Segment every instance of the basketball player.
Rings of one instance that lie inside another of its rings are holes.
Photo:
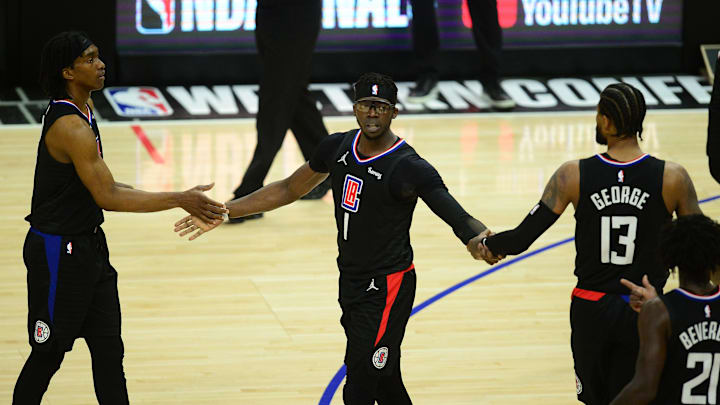
[[[692,181],[684,168],[677,164],[660,160],[643,152],[638,143],[646,110],[643,94],[631,85],[619,83],[607,86],[601,94],[596,116],[596,141],[608,147],[607,152],[584,159],[563,163],[549,181],[541,199],[517,228],[483,239],[477,238],[468,245],[472,253],[479,256],[487,249],[495,255],[520,254],[558,219],[570,203],[574,206],[576,222],[575,241],[576,250],[575,271],[578,281],[573,291],[570,316],[572,331],[571,342],[575,367],[577,395],[579,400],[587,404],[607,404],[632,377],[638,346],[636,327],[637,315],[626,303],[626,291],[619,281],[621,277],[637,283],[646,272],[652,284],[661,291],[667,279],[667,273],[656,253],[662,226],[670,221],[673,212],[679,216],[701,213]]]
[[[645,303],[639,316],[638,325],[640,347],[635,369],[635,376],[611,404],[618,405],[668,404],[717,404],[718,390],[718,375],[720,368],[720,291],[710,278],[711,274],[720,268],[720,225],[703,214],[677,218],[661,235],[660,250],[665,266],[671,269],[678,268],[679,276],[679,288]],[[632,284],[631,289],[639,287]]]
[[[347,339],[345,358],[347,377],[343,392],[345,404],[361,404],[402,405],[412,403],[403,383],[400,368],[400,348],[414,299],[416,282],[409,231],[418,197],[422,198],[432,211],[450,225],[458,238],[465,244],[477,235],[486,236],[489,232],[484,225],[465,212],[448,191],[436,170],[390,129],[391,122],[397,115],[397,88],[390,77],[375,73],[366,73],[354,85],[354,113],[360,128],[331,135],[321,142],[312,159],[286,179],[268,185],[252,194],[226,203],[232,217],[271,210],[295,201],[330,175],[334,198],[339,254],[337,261],[340,272],[339,300],[343,313],[341,320]],[[181,236],[194,232],[191,240],[214,227],[189,216],[176,223],[176,230]]]
[[[32,349],[14,388],[13,404],[20,405],[40,404],[52,376],[59,368],[66,352],[71,351],[75,338],[84,337],[91,353],[95,391],[99,404],[128,404],[128,398],[122,362],[124,349],[120,334],[121,318],[117,287],[117,273],[110,263],[107,244],[102,228],[103,210],[143,212],[159,211],[179,207],[208,221],[217,221],[225,211],[224,205],[207,198],[202,192],[213,186],[198,186],[185,192],[163,193],[148,193],[116,182],[103,159],[103,150],[98,127],[91,108],[87,104],[92,91],[101,89],[104,83],[105,65],[99,58],[99,50],[83,33],[65,32],[51,38],[42,51],[40,82],[51,100],[43,118],[43,127],[38,148],[31,211],[27,218],[31,225],[24,244],[23,257],[27,269],[29,342]]]

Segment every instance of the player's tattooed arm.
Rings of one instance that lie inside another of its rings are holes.
[[[541,199],[543,203],[555,213],[559,215],[562,214],[569,203],[577,204],[579,196],[579,166],[578,161],[571,161],[565,163],[558,168],[547,183]]]

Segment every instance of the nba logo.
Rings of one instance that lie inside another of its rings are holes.
[[[176,7],[175,0],[136,0],[136,28],[139,33],[144,34],[166,34],[174,30],[175,24],[175,11]]]
[[[362,188],[363,180],[347,174],[345,178],[343,189],[342,201],[341,206],[352,213],[357,212],[359,207],[359,196]]]
[[[376,84],[374,84],[371,89],[372,95],[378,95],[378,85]]]
[[[110,87],[103,90],[106,97],[112,106],[117,115],[125,117],[158,117],[169,116],[173,114],[173,109],[166,100],[160,90],[154,87]]]

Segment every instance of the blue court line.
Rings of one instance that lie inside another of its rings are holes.
[[[543,252],[566,244],[574,240],[574,237],[570,237],[516,257],[505,261],[459,283],[433,296],[414,307],[411,313],[411,317],[433,303],[444,297],[465,286],[511,265],[529,258]],[[333,397],[338,388],[344,379],[346,374],[346,366],[343,364],[333,377],[324,391],[319,401],[318,405],[330,405]],[[720,195],[716,195],[699,201],[700,204],[720,199]]]

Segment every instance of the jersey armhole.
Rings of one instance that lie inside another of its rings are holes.
[[[578,159],[578,201],[577,206],[574,207],[575,211],[573,215],[577,221],[577,216],[581,211],[584,207],[585,203],[583,198],[584,194],[583,183],[582,178],[583,180],[583,170],[587,159]]]

